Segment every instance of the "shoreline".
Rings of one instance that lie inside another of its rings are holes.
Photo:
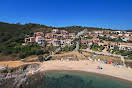
[[[100,64],[101,65],[109,65],[106,67],[110,67],[108,68],[112,67],[115,68],[112,72],[112,74],[109,70],[109,73],[107,68],[107,71],[105,67],[104,66],[103,70],[100,70],[95,67],[94,69],[85,67],[84,68],[82,67],[77,66],[76,63],[93,63],[93,66],[91,67],[95,66],[94,62],[95,63],[97,62],[86,61],[88,60],[84,60],[82,61],[49,61],[46,65],[46,62],[44,62],[40,65],[44,66],[44,68],[40,70],[40,72],[53,71],[72,71],[76,72],[74,71],[81,72],[90,73],[102,76],[110,77],[113,78],[126,81],[130,83],[132,83],[132,77],[131,73],[132,75],[132,70],[130,69],[124,68],[126,69],[122,68],[118,68],[111,65],[111,67],[110,64],[106,64],[98,63],[96,65]],[[73,66],[65,66],[65,64],[70,65],[70,64]],[[116,72],[115,69],[118,69]],[[50,67],[45,67],[47,66],[48,66]],[[125,75],[128,74],[130,75]],[[56,62],[56,66],[55,64]],[[90,67],[89,65],[88,67]],[[121,72],[123,73],[120,73]],[[120,74],[117,74],[118,73]],[[125,73],[127,74],[124,74]]]
[[[73,71],[82,72],[95,74],[103,76],[106,76],[122,80],[129,81],[131,84],[132,82],[132,69],[124,67],[118,68],[120,67],[115,67],[110,64],[106,64],[98,62],[93,62],[88,60],[72,61],[66,61],[54,60],[50,60],[52,61],[41,62],[43,63],[37,62],[28,62],[16,61],[2,62],[2,65],[0,62],[0,66],[3,66],[8,63],[12,62],[12,64],[9,64],[9,66],[14,68],[25,65],[26,64],[31,64],[36,63],[40,65],[40,67],[36,70],[34,71],[30,70],[27,74],[27,76],[30,76],[40,72],[41,74],[41,72],[52,71]],[[104,68],[101,70],[97,69],[97,66],[100,65]],[[15,67],[14,65],[15,63]]]
[[[58,69],[60,70],[55,69],[57,70],[49,70],[41,71],[41,73],[45,72],[56,71],[62,72],[60,71],[64,72],[62,71],[71,72],[82,72],[86,74],[92,74],[100,76],[114,79],[125,82],[130,83],[132,83],[132,80],[124,79],[125,78],[116,77],[111,75],[99,73],[87,71],[81,70],[64,70]]]

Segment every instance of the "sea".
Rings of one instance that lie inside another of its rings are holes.
[[[103,75],[92,73],[77,71],[47,71],[45,72],[39,73],[32,76],[28,77],[27,81],[25,83],[25,88],[132,88],[132,82],[109,76]]]

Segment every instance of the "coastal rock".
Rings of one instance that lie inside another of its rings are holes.
[[[32,71],[33,72],[34,72],[40,67],[39,64],[27,64],[19,67],[13,68],[6,67],[0,70],[0,88],[24,88],[22,85],[26,80],[28,76],[27,73]]]

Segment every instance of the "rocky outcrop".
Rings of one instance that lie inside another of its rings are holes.
[[[39,70],[38,70],[40,66],[38,65],[40,64],[28,64],[18,67],[14,68],[10,68],[6,67],[2,69],[0,69],[0,88],[25,88],[24,85],[23,85],[29,75],[28,73],[31,72],[37,72],[35,71],[39,72]]]

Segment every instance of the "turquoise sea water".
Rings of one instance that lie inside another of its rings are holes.
[[[45,72],[41,74],[37,74],[31,77],[30,76],[26,83],[28,85],[25,87],[34,88],[132,88],[132,83],[128,82],[129,81],[122,80],[115,78],[107,76],[100,75],[91,73],[82,72],[72,71],[73,72],[69,71],[47,71],[49,72]]]

